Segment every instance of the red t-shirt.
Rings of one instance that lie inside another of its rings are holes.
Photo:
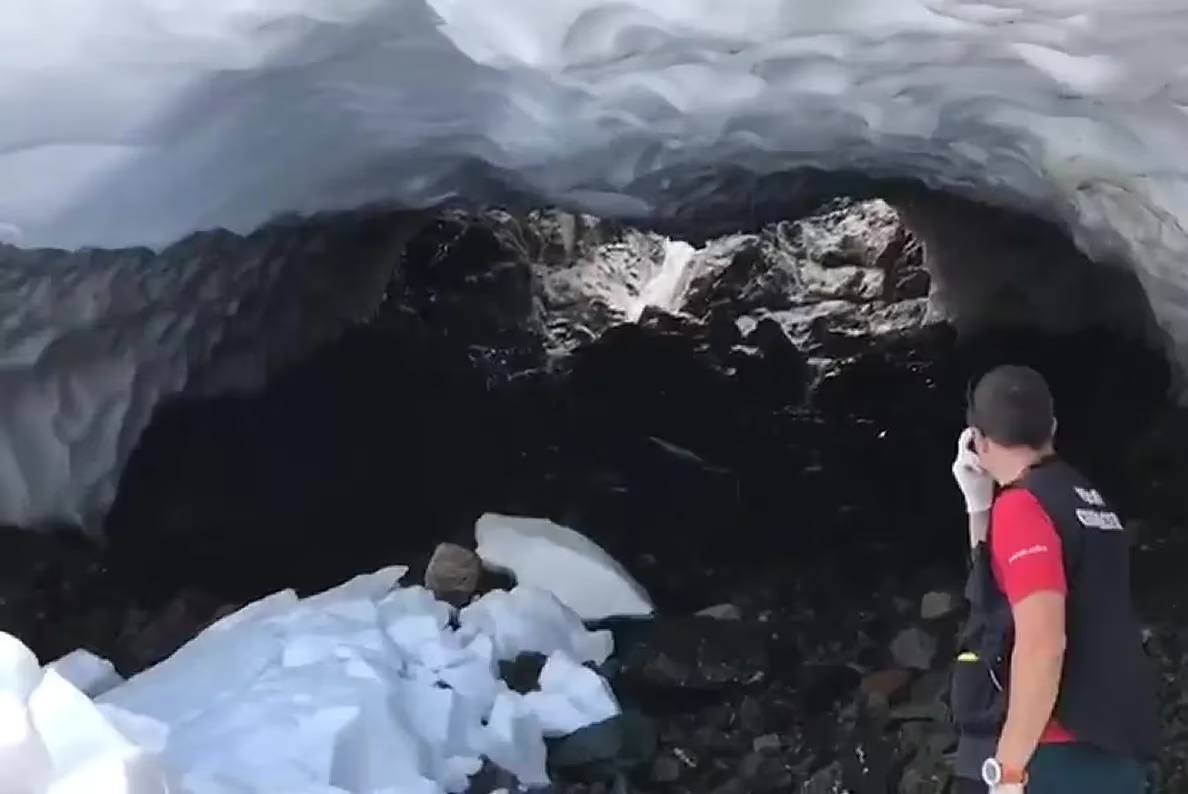
[[[1067,587],[1061,539],[1049,516],[1035,497],[1027,490],[1015,488],[1003,492],[994,502],[991,517],[992,527],[990,549],[993,573],[998,585],[1012,605],[1038,591],[1054,591],[1066,595]],[[1053,717],[1040,737],[1040,743],[1074,742],[1074,737]]]

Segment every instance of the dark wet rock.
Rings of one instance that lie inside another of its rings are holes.
[[[783,742],[781,738],[778,734],[764,734],[755,738],[752,742],[752,747],[755,753],[772,753],[781,749]]]
[[[924,673],[915,680],[911,687],[909,698],[911,702],[944,702],[949,694],[950,678],[948,666],[946,668]]]
[[[918,627],[914,627],[901,631],[891,643],[890,652],[896,663],[906,668],[918,670],[930,670],[937,651],[937,640],[933,635]]]
[[[833,762],[813,773],[811,777],[803,784],[800,790],[800,794],[842,794],[846,791],[841,763]]]
[[[841,281],[867,271],[882,276],[903,258],[919,258],[917,253],[907,250],[905,237],[909,237],[899,220],[897,212],[882,201],[864,202],[839,201],[802,220],[771,224],[755,235],[733,235],[714,240],[698,253],[699,267],[686,299],[685,310],[698,316],[724,304],[747,313],[760,308],[773,309],[786,308],[812,288],[814,278],[831,285],[828,274],[841,272]]]
[[[656,783],[673,783],[680,778],[684,768],[681,762],[674,756],[665,754],[657,757],[652,764],[649,778]]]
[[[510,792],[518,789],[518,783],[514,775],[504,770],[485,758],[479,772],[470,778],[466,794],[493,794],[500,791]]]
[[[593,339],[613,325],[636,319],[640,295],[664,263],[664,238],[597,218],[554,211],[539,211],[520,218],[496,209],[477,215],[455,212],[442,213],[408,243],[395,289],[402,303],[412,308],[426,323],[445,328],[504,376],[548,362]]]
[[[523,652],[510,661],[499,661],[499,676],[513,691],[523,694],[539,689],[539,676],[547,660],[547,656],[532,652]]]
[[[806,281],[807,293],[812,298],[823,300],[846,300],[856,302],[864,302],[871,301],[882,296],[884,292],[884,273],[874,269],[847,265],[813,271],[809,271]]]
[[[700,424],[714,416],[731,416],[739,400],[737,388],[714,354],[695,338],[681,333],[671,333],[644,326],[624,325],[612,328],[595,343],[577,351],[570,362],[567,383],[571,410],[605,426],[611,418],[621,432],[655,437],[687,450],[703,460],[713,461],[727,444],[727,431]],[[686,399],[692,392],[699,395],[696,401]]]
[[[694,731],[691,737],[691,746],[696,747],[701,754],[721,758],[735,758],[748,749],[749,745],[748,737],[733,722],[733,710],[727,706],[722,706],[715,715],[712,711],[705,711],[700,714],[704,721]]]
[[[765,320],[779,326],[797,348],[809,354],[836,357],[853,355],[875,337],[909,333],[937,320],[928,311],[929,278],[918,247],[892,207],[880,201],[835,203],[806,219],[769,225],[755,235],[737,235],[714,241],[698,254],[696,271],[682,309],[700,319],[731,317],[747,334]]]
[[[777,403],[799,405],[807,394],[807,387],[811,374],[808,358],[792,340],[778,321],[771,317],[764,317],[745,335],[742,344],[735,346],[729,359],[742,388],[746,389],[752,398],[765,397]]]
[[[727,790],[737,791],[741,794],[766,794],[770,792],[784,791],[792,783],[793,777],[784,760],[778,752],[768,751],[754,751],[745,756],[739,766],[736,778]]]
[[[825,301],[771,314],[800,347],[811,355],[839,359],[857,355],[867,348],[872,339],[909,335],[928,323],[928,305],[926,299],[901,300],[887,305],[875,304],[857,304],[841,300]]]
[[[898,756],[918,767],[926,767],[945,763],[947,754],[955,748],[958,736],[947,718],[943,717],[932,721],[922,720],[906,722],[901,724],[891,723],[896,732],[898,744]]]
[[[550,742],[548,760],[550,766],[568,778],[580,776],[590,780],[600,780],[613,775],[623,751],[624,741],[622,719],[617,716],[585,727],[569,735]]]
[[[737,707],[736,717],[739,728],[747,734],[752,735],[761,733],[765,730],[766,722],[762,707],[758,700],[754,696],[747,695],[742,698]]]
[[[869,674],[863,678],[860,687],[868,705],[872,707],[887,707],[893,705],[907,693],[907,687],[911,680],[911,673],[904,669],[888,669]]]
[[[620,716],[621,733],[623,738],[619,758],[619,768],[623,770],[635,769],[644,765],[656,755],[658,743],[658,731],[654,720],[638,711],[626,710]]]
[[[511,230],[502,228],[493,218],[449,214],[430,223],[408,242],[389,296],[414,312],[426,324],[450,329],[463,346],[474,346],[487,362],[513,370],[543,365],[546,358],[539,310],[533,299],[533,272]]]
[[[853,792],[880,792],[891,778],[895,763],[895,744],[885,731],[885,723],[876,712],[859,707],[854,726],[842,737],[842,748],[839,754],[846,786]]]
[[[440,543],[435,549],[428,563],[424,577],[425,585],[437,598],[455,606],[463,606],[475,592],[479,581],[482,566],[479,558],[473,550],[451,543]]]
[[[128,639],[123,630],[137,607],[128,589],[108,573],[101,548],[88,540],[75,529],[57,528],[34,532],[10,527],[0,527],[0,630],[13,634],[32,649],[45,664],[78,648],[83,648],[112,661],[124,675],[138,673],[142,667],[124,647]],[[202,626],[199,622],[188,627],[184,641]]]
[[[917,768],[913,766],[907,768],[902,775],[896,790],[898,794],[932,794],[943,791],[953,775],[942,768],[927,770]]]
[[[161,609],[149,612],[134,608],[129,611],[119,641],[125,656],[117,661],[125,669],[141,670],[165,659],[193,637],[195,633],[211,623],[224,607],[214,595],[196,590],[185,590],[173,598]]]
[[[941,723],[948,719],[950,712],[945,703],[938,701],[912,701],[896,707],[889,712],[889,719],[893,722],[923,721]]]
[[[794,676],[797,691],[802,707],[811,712],[820,712],[848,699],[861,680],[861,674],[853,667],[847,664],[805,663],[796,669]]]
[[[700,690],[719,690],[735,687],[747,687],[764,681],[768,674],[767,634],[762,627],[739,621],[726,621],[694,617],[683,618],[657,618],[635,631],[621,654],[620,680],[625,686],[648,688]]]
[[[895,301],[904,301],[927,298],[929,294],[932,279],[923,267],[915,267],[896,274],[892,286],[892,296]]]
[[[935,620],[949,616],[961,607],[961,602],[955,594],[944,591],[931,591],[922,597],[920,605],[920,617],[925,620]]]
[[[548,764],[563,779],[590,782],[613,780],[616,776],[647,766],[656,755],[657,739],[655,726],[651,720],[638,712],[629,711],[583,728],[567,736],[549,741]]]

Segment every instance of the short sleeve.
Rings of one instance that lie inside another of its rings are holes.
[[[1067,594],[1067,586],[1061,539],[1050,517],[1032,493],[1023,489],[1015,488],[1004,491],[994,503],[991,519],[990,549],[995,577],[1008,600],[1013,604],[1037,592],[1048,591]]]

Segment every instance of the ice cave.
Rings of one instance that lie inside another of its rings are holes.
[[[1188,133],[1188,11],[1176,0],[843,0],[593,1],[447,0],[42,0],[0,12],[0,794],[445,794],[533,791],[586,793],[945,792],[952,776],[945,659],[961,613],[962,511],[947,468],[971,376],[1010,359],[1042,369],[1059,404],[1059,444],[1117,500],[1133,535],[1138,602],[1166,685],[1158,791],[1188,792],[1188,657],[1179,634],[1188,458],[1188,174],[1179,163]]]

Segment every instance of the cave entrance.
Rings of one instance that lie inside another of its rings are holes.
[[[1155,624],[1175,632],[1180,541],[1169,528],[1184,520],[1184,417],[1168,403],[1169,372],[1138,284],[1083,260],[1059,233],[1034,221],[919,192],[832,201],[798,218],[749,227],[714,239],[665,240],[647,231],[556,212],[439,216],[407,245],[375,314],[248,396],[178,399],[161,406],[129,464],[108,521],[109,549],[99,555],[75,539],[22,533],[4,559],[20,599],[0,599],[0,615],[45,658],[90,646],[129,671],[157,661],[227,609],[285,586],[311,592],[392,563],[412,562],[415,582],[438,541],[471,545],[474,520],[484,512],[549,517],[595,538],[644,585],[660,607],[657,620],[614,627],[620,663],[614,684],[625,706],[656,721],[659,737],[631,773],[644,791],[711,790],[734,779],[747,791],[785,790],[794,783],[862,779],[885,791],[893,779],[942,774],[950,734],[941,694],[966,557],[965,515],[949,471],[969,380],[1000,362],[1029,363],[1049,378],[1057,403],[1060,448],[1136,522],[1136,574]],[[877,696],[916,710],[892,726],[855,724],[855,706]]]
[[[1166,397],[1168,376],[1142,289],[1123,269],[1090,263],[1054,226],[925,190],[895,186],[883,198],[832,198],[797,218],[753,226],[711,239],[689,233],[676,237],[564,212],[440,214],[407,243],[376,316],[275,379],[262,395],[181,402],[160,412],[129,466],[108,526],[118,561],[168,594],[184,583],[240,600],[291,584],[314,590],[376,565],[424,557],[439,539],[470,545],[473,522],[483,511],[545,516],[589,534],[622,559],[665,604],[680,610],[752,576],[758,558],[842,559],[858,585],[879,570],[961,567],[960,505],[947,471],[969,378],[1004,360],[1033,364],[1050,378],[1059,404],[1062,446],[1108,482],[1124,482],[1123,442],[1143,429]]]

